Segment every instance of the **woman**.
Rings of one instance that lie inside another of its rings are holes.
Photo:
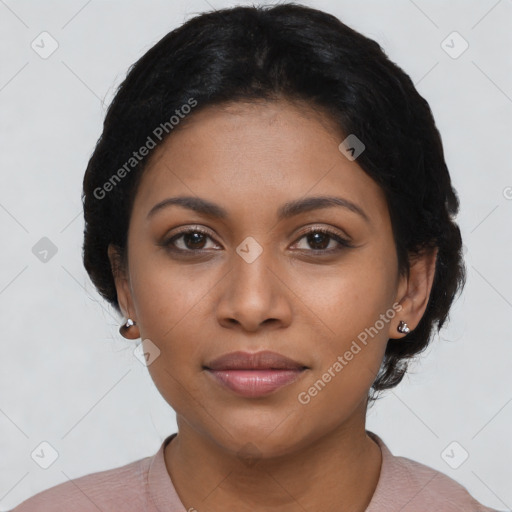
[[[120,332],[126,339],[141,339],[144,359],[155,385],[177,415],[178,432],[167,437],[156,454],[122,467],[89,475],[47,490],[22,503],[15,511],[240,511],[489,511],[454,480],[423,464],[393,455],[379,436],[365,429],[366,412],[382,391],[395,387],[405,375],[408,360],[426,348],[435,329],[441,329],[465,278],[460,231],[454,220],[459,205],[443,155],[442,142],[429,107],[406,74],[386,57],[380,46],[324,12],[293,4],[270,7],[240,7],[199,15],[167,35],[134,64],[108,110],[103,131],[86,170],[83,195],[85,220],[84,265],[100,294],[125,317]]]

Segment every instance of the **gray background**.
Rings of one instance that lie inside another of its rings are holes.
[[[165,34],[196,13],[236,4],[228,1],[14,1],[0,0],[0,156],[1,160],[0,219],[2,242],[0,273],[0,305],[3,349],[0,367],[0,511],[8,510],[37,492],[73,478],[126,464],[154,453],[165,436],[176,431],[175,415],[154,387],[146,368],[132,354],[137,343],[119,337],[119,318],[97,294],[81,263],[82,221],[80,194],[84,169],[101,131],[105,108],[129,67]],[[467,289],[452,310],[451,321],[404,380],[369,412],[367,428],[379,434],[395,455],[403,455],[440,470],[464,485],[480,502],[501,510],[512,508],[512,441],[511,331],[512,297],[512,177],[510,151],[512,100],[512,0],[453,1],[324,1],[302,2],[330,13],[381,44],[388,55],[410,75],[422,95],[429,101],[444,141],[447,162],[461,200],[460,224],[463,234],[468,272]],[[44,441],[50,442],[60,456],[45,471],[29,455]],[[58,49],[45,60],[30,45],[40,43],[43,30],[57,41]],[[58,250],[43,263],[32,251],[42,237],[47,237]],[[470,47],[459,56],[463,42],[450,34],[457,30]],[[464,454],[464,449],[470,456],[457,470],[450,467]]]

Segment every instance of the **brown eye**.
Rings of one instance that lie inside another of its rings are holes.
[[[297,249],[306,251],[311,250],[314,252],[323,252],[328,254],[340,250],[344,247],[353,247],[349,241],[335,232],[322,228],[312,228],[303,234],[299,240],[305,240],[307,247],[300,247]]]
[[[305,236],[310,247],[316,250],[324,250],[328,248],[329,242],[333,239],[328,235],[321,232],[313,232]]]
[[[174,251],[183,252],[198,252],[209,249],[207,246],[208,239],[212,240],[211,236],[205,231],[199,228],[188,228],[173,236],[164,241],[162,245]]]
[[[203,249],[205,243],[206,237],[204,234],[196,232],[189,232],[180,236],[183,238],[184,244],[188,249]]]
[[[312,228],[302,234],[298,241],[294,244],[297,246],[301,240],[305,240],[304,247],[296,247],[300,251],[311,252],[319,254],[330,254],[338,251],[344,248],[353,246],[349,241],[333,231],[323,228]],[[185,229],[164,241],[161,245],[172,251],[179,253],[198,253],[219,248],[215,245],[208,247],[208,240],[214,241],[209,233],[200,228],[197,227]]]

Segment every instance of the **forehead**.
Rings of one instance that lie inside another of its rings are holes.
[[[182,195],[195,195],[223,205],[225,209],[238,212],[277,208],[283,202],[310,195],[341,195],[360,205],[370,215],[378,220],[387,210],[384,194],[380,187],[357,165],[357,161],[350,161],[338,149],[345,136],[329,116],[302,103],[284,101],[270,102],[259,101],[250,103],[232,103],[221,106],[207,107],[194,113],[154,151],[141,179],[134,207],[147,214],[153,205],[169,196]]]

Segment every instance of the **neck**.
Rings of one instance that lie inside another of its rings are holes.
[[[186,510],[218,512],[233,508],[241,512],[267,511],[292,512],[299,510],[322,510],[326,512],[364,512],[370,502],[378,482],[382,460],[380,448],[365,432],[365,414],[361,422],[353,419],[312,442],[305,440],[303,445],[278,457],[255,457],[242,460],[240,456],[225,449],[210,438],[193,429],[178,416],[179,433],[166,447],[164,455],[167,469],[176,490]],[[248,444],[247,453],[252,454]]]

